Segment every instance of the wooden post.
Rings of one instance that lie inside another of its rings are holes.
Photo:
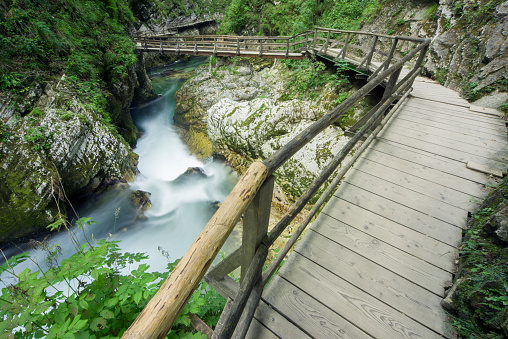
[[[392,44],[389,54],[387,58],[387,61],[385,65],[384,69],[387,69],[390,65],[392,59],[399,39],[395,38]]]
[[[374,36],[371,50],[369,53],[369,54],[366,59],[366,63],[365,67],[368,71],[369,69],[373,55],[374,54],[376,45],[378,40],[378,35]]]
[[[197,55],[198,53],[197,42],[196,37],[194,37],[194,54]]]
[[[286,52],[285,56],[287,59],[289,52],[289,38],[287,38],[286,45]]]
[[[240,43],[238,37],[237,40],[237,47],[236,54],[237,56],[240,55]]]
[[[179,41],[177,39],[176,50],[176,54],[179,55],[180,53]]]
[[[327,39],[324,46],[324,53],[326,54],[330,39],[330,31],[328,31],[327,38]]]
[[[343,59],[345,59],[346,51],[346,50],[348,46],[350,35],[350,33],[347,33],[345,43],[343,48],[341,52],[340,52],[342,60]]]
[[[162,53],[163,52],[162,39],[161,37],[160,39],[160,52]]]
[[[387,84],[381,100],[380,102],[382,102],[385,100],[389,97],[390,97],[397,82],[399,76],[402,69],[402,65],[398,70],[393,73],[390,77]]]
[[[244,215],[243,222],[242,248],[241,282],[243,280],[251,262],[255,252],[261,241],[267,234],[274,183],[274,176],[270,176],[261,187],[254,199],[247,209]]]
[[[316,27],[314,34],[314,38],[312,42],[312,47],[315,49],[318,32]]]
[[[260,44],[259,56],[261,57],[263,54],[263,40],[261,39],[259,40]]]
[[[217,38],[214,38],[214,45],[213,54],[216,55],[217,55]]]
[[[146,35],[144,38],[144,47],[146,53],[147,51],[147,44]]]

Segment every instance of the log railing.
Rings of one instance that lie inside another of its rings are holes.
[[[252,44],[262,39],[265,47],[281,48],[283,52],[289,54],[294,51],[313,51],[317,54],[325,52],[338,58],[348,57],[348,49],[353,49],[359,36],[370,38],[370,47],[363,48],[356,65],[363,65],[368,72],[375,61],[379,64],[373,70],[366,85],[325,115],[264,161],[252,164],[152,299],[125,333],[123,338],[163,338],[167,333],[183,308],[203,278],[228,300],[225,308],[214,332],[213,338],[245,337],[265,285],[308,224],[335,188],[342,177],[379,131],[388,117],[382,118],[396,100],[399,106],[408,94],[419,71],[429,44],[428,40],[404,37],[393,37],[371,33],[330,30],[318,28],[292,37],[262,38],[230,37],[217,36],[199,37],[200,41],[215,42],[210,48],[218,53],[223,47],[219,46],[218,41],[230,48]],[[344,115],[372,90],[382,84],[386,87],[382,99],[371,109],[363,126],[335,156],[303,194],[290,208],[272,230],[268,232],[268,225],[274,181],[274,172],[317,135]],[[324,183],[329,180],[340,164],[340,169],[330,186],[324,192],[274,261],[263,271],[269,248],[298,214],[316,194]],[[212,268],[212,262],[243,214],[243,235],[241,247]],[[397,44],[406,40],[417,45],[399,59],[395,57]],[[237,283],[227,275],[241,266],[241,283]],[[349,161],[343,161],[353,148],[365,137],[367,138]],[[185,37],[179,46],[183,51],[192,40],[197,45],[197,37]],[[378,42],[392,41],[387,53],[380,52]],[[402,71],[405,75],[399,80]],[[395,107],[388,114],[394,113]]]

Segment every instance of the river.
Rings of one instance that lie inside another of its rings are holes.
[[[183,256],[213,214],[213,203],[223,201],[238,179],[236,174],[228,167],[219,162],[209,159],[203,162],[190,154],[186,146],[181,142],[177,130],[173,124],[173,116],[176,105],[174,98],[175,92],[181,87],[185,80],[163,75],[171,68],[175,73],[191,71],[208,60],[205,58],[196,58],[189,61],[175,64],[151,73],[155,91],[163,97],[141,108],[131,110],[134,122],[142,134],[134,150],[139,156],[138,168],[140,173],[128,189],[115,189],[87,202],[78,208],[78,216],[89,218],[97,223],[89,226],[84,230],[73,229],[82,243],[85,236],[91,243],[100,239],[119,240],[122,251],[148,253],[151,270],[165,270],[168,260],[173,261]],[[130,201],[130,194],[137,190],[150,192],[151,208],[145,212],[147,220],[135,221],[135,210]],[[62,244],[62,257],[68,257],[75,252],[66,232],[53,234],[49,240],[50,244]],[[172,182],[190,167],[202,167],[207,177],[189,180],[178,183]],[[37,260],[43,268],[44,254],[39,251],[30,251],[32,258]],[[17,266],[18,271],[28,267],[35,270],[35,265],[27,261]],[[7,255],[14,255],[17,249],[6,249]]]

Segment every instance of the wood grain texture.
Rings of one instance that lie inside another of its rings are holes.
[[[330,309],[339,311],[343,317],[356,326],[361,328],[370,335],[376,338],[441,338],[438,334],[432,331],[398,311],[390,307],[332,273],[297,253],[293,253],[287,261],[290,265],[281,269],[279,275],[304,292],[309,291],[316,300]],[[295,288],[281,293],[287,294],[298,292]]]
[[[311,296],[278,276],[275,276],[273,282],[267,288],[264,294],[264,298],[267,303],[284,314],[295,324],[302,328],[314,338],[372,338],[367,334],[335,312],[324,305],[317,301]],[[282,336],[286,338],[300,338],[290,334]],[[271,319],[274,310],[266,315]]]
[[[372,195],[372,193],[357,186],[344,182],[334,194],[336,198],[345,200],[349,202],[395,222],[439,240],[452,246],[457,247],[461,240],[461,236],[457,230],[457,226],[441,220],[434,217],[425,212],[421,212],[414,209],[377,195]],[[466,214],[462,222],[465,227],[465,220]],[[330,203],[334,200],[330,200]]]
[[[338,220],[386,243],[445,270],[449,272],[453,272],[455,268],[454,261],[458,254],[457,248],[444,243],[439,240],[430,237],[418,230],[414,230],[403,225],[394,222],[370,211],[357,206],[347,201],[340,199],[334,199],[332,203],[333,207],[326,210],[327,214],[333,218]],[[452,230],[458,232],[456,228]],[[330,239],[335,239],[332,235]]]
[[[361,156],[371,161],[376,162],[386,167],[392,168],[417,177],[440,185],[446,187],[454,189],[465,194],[479,198],[484,198],[487,194],[484,188],[484,186],[472,181],[432,168],[428,163],[424,165],[417,163],[375,150],[377,149],[370,148]],[[413,160],[412,156],[410,159]]]
[[[320,234],[323,228],[315,228],[307,234],[306,241],[297,247],[296,251],[313,262],[319,262],[322,267],[332,272],[340,272],[340,277],[364,291],[377,299],[402,312],[414,320],[434,330],[439,333],[444,334],[448,332],[449,325],[445,324],[446,316],[440,305],[441,298],[377,264],[347,249],[339,244]]]
[[[443,287],[445,283],[452,279],[449,273],[420,259],[367,234],[362,232],[323,213],[319,222],[326,224],[326,229],[332,229],[335,234],[334,239],[340,240],[341,245],[359,254],[400,275],[439,296],[443,296],[444,291]],[[315,229],[316,223],[314,223],[311,229]]]
[[[377,151],[397,157],[414,163],[441,171],[445,173],[472,181],[481,184],[485,184],[487,181],[487,177],[483,174],[468,170],[462,162],[441,156],[437,154],[424,151],[405,145],[387,140],[377,139],[371,147]]]
[[[456,207],[457,209],[468,210],[475,207],[477,202],[477,198],[468,194],[456,190],[413,175],[391,167],[387,167],[383,165],[365,158],[361,158],[358,162],[358,171],[399,186],[436,200],[442,203]],[[351,175],[357,175],[352,170]],[[448,206],[443,207],[448,210]]]
[[[213,260],[247,207],[268,175],[268,170],[262,163],[256,162],[251,165],[245,174],[208,223],[173,271],[164,282],[159,290],[121,338],[158,338],[166,335],[184,306],[205,274]]]

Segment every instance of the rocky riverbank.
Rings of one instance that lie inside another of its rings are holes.
[[[3,92],[0,98],[0,116],[3,128],[0,140],[0,178],[2,182],[0,189],[0,244],[45,231],[45,227],[56,220],[59,215],[65,215],[69,203],[81,196],[90,194],[100,187],[105,178],[114,177],[132,181],[137,171],[137,157],[126,140],[134,144],[138,134],[129,112],[130,105],[143,103],[156,97],[144,67],[143,58],[129,68],[128,74],[118,79],[110,79],[109,113],[115,125],[105,122],[103,115],[90,100],[83,96],[65,74],[51,82],[34,85],[22,99]]]
[[[339,95],[338,87],[330,82],[317,89],[315,96],[300,96],[289,89],[293,74],[286,66],[268,59],[218,59],[216,65],[205,65],[196,70],[195,76],[187,81],[175,96],[177,103],[174,120],[183,129],[183,138],[193,152],[202,158],[206,158],[212,155],[222,157],[241,173],[253,161],[267,158],[336,105]],[[348,140],[339,124],[329,127],[322,133],[308,144],[276,173],[277,182],[291,197],[298,197],[307,187],[333,156]]]

